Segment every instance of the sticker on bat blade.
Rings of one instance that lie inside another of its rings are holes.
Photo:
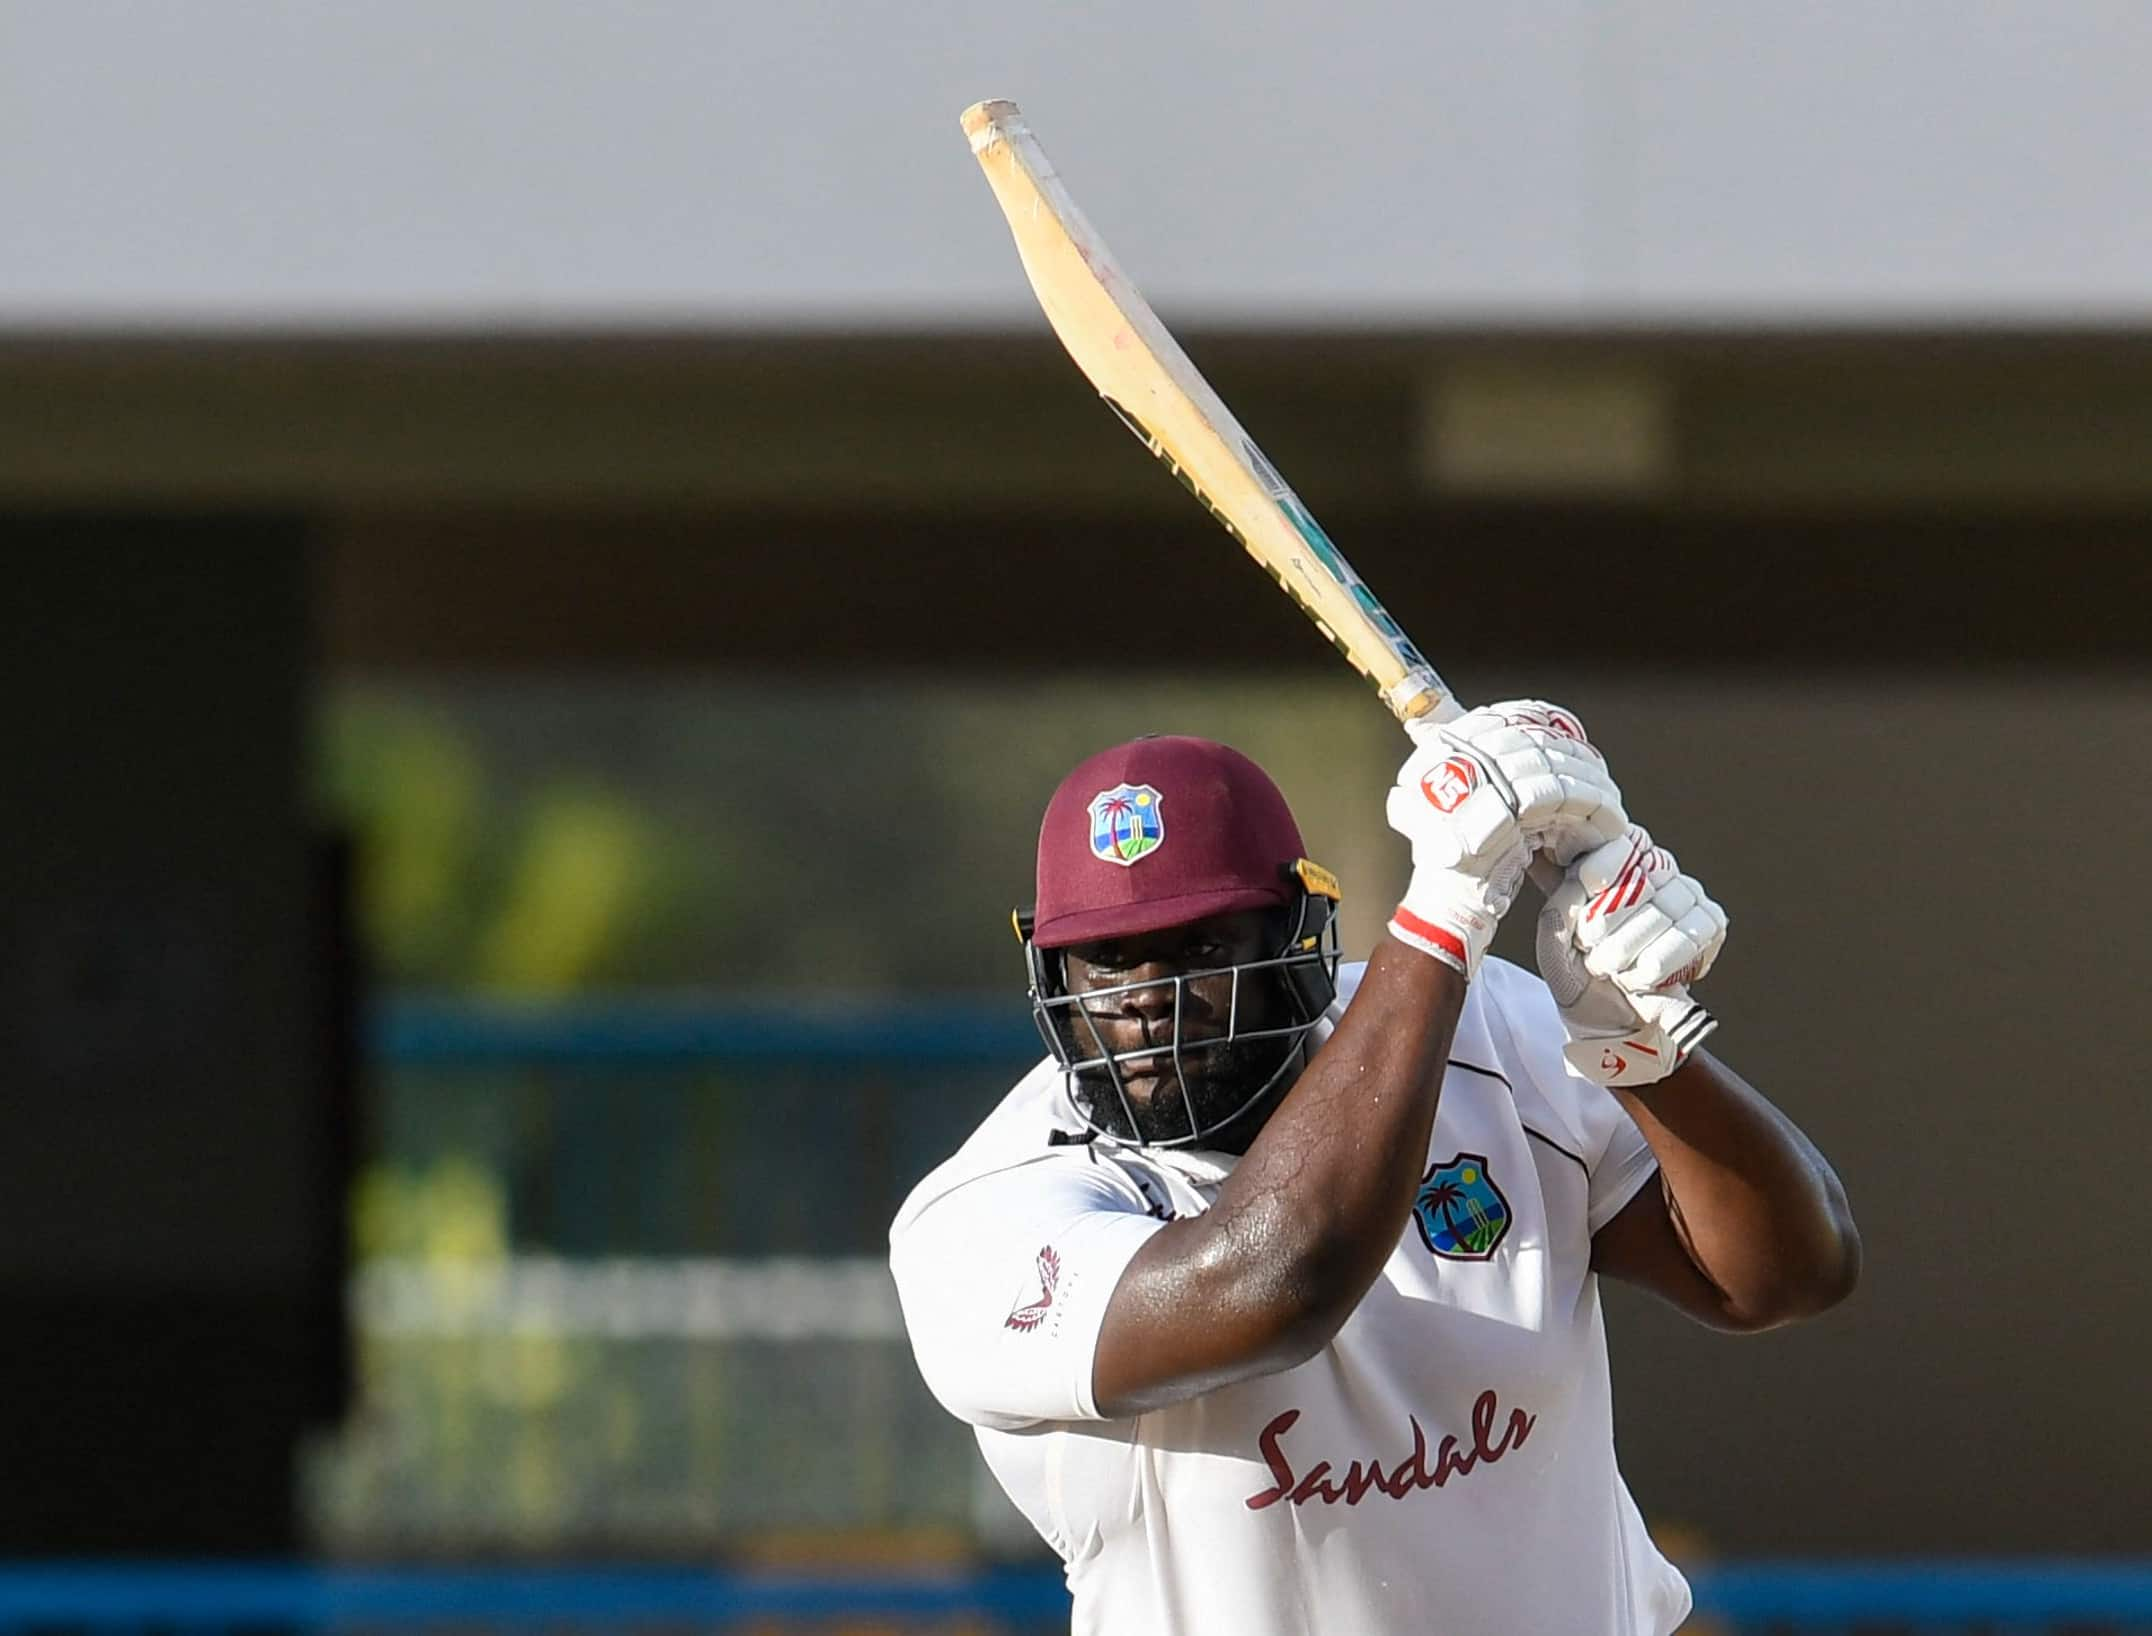
[[[1331,579],[1350,594],[1371,625],[1381,634],[1407,668],[1431,667],[1379,600],[1351,568],[1338,549],[1253,441],[1243,436],[1243,454],[1271,494],[1272,498],[1303,538]]]
[[[1100,395],[1121,422],[1204,508],[1223,530],[1266,569],[1291,599],[1313,620],[1319,633],[1366,679],[1377,681],[1374,671],[1333,630],[1307,596],[1279,565],[1263,559],[1231,516],[1211,499],[1156,435],[1142,421],[1108,393]],[[1330,576],[1351,590],[1378,631],[1391,641],[1393,650],[1408,668],[1430,667],[1368,591],[1346,572],[1341,575],[1342,558],[1295,501],[1278,501],[1281,510],[1304,537],[1309,537]],[[1284,485],[1268,462],[1244,440],[1257,462],[1259,474],[1278,487]]]
[[[1298,497],[1252,439],[1243,436],[1242,440],[1244,457],[1273,498],[1281,503],[1298,507]]]

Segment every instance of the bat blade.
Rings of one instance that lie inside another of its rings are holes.
[[[1460,703],[1349,564],[1164,327],[1071,198],[1014,102],[991,99],[966,109],[961,122],[1014,237],[1022,264],[1049,323],[1077,365],[1121,419],[1295,600],[1355,668],[1371,681],[1400,721],[1446,721],[1463,712]],[[1669,1016],[1669,1033],[1692,1038],[1709,1016],[1683,994],[1687,1009]],[[1543,891],[1558,885],[1560,873],[1542,856],[1531,871]]]
[[[1075,204],[1013,102],[993,100],[967,108],[961,122],[1011,231],[1024,269],[1051,327],[1076,364],[1122,421],[1277,581],[1403,721],[1454,716],[1460,708],[1449,690],[1180,348]]]

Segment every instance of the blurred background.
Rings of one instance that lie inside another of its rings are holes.
[[[1405,743],[1370,692],[1097,403],[1044,327],[955,116],[980,96],[1016,97],[1131,274],[1401,622],[1467,698],[1550,695],[1583,714],[1643,818],[1732,910],[1714,1046],[1811,1131],[1849,1184],[1869,1253],[1855,1301],[1810,1329],[1730,1342],[1614,1291],[1610,1313],[1624,1467],[1654,1528],[1697,1575],[1701,1630],[1794,1620],[2152,1624],[2147,1146],[2144,847],[2152,805],[2152,14],[2133,0],[1717,8],[1667,3],[1092,5],[283,4],[0,1],[0,630],[8,759],[0,869],[0,1626],[641,1623],[749,1629],[1050,1629],[1067,1619],[1056,1571],[915,1377],[882,1258],[894,1207],[1036,1055],[1007,910],[1026,897],[1038,810],[1076,758],[1146,730],[1220,736],[1269,767],[1346,891],[1345,948],[1365,955],[1405,874],[1379,805]]]

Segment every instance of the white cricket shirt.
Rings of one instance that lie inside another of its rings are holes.
[[[1566,1070],[1557,1008],[1537,977],[1491,958],[1467,993],[1415,1209],[1379,1279],[1327,1348],[1303,1365],[1129,1419],[1101,1420],[1091,1395],[1093,1355],[1106,1304],[1134,1251],[1168,1219],[1208,1209],[1233,1156],[1112,1144],[1048,1145],[1054,1131],[1081,1131],[1051,1060],[1030,1071],[956,1154],[919,1183],[891,1226],[892,1267],[918,1364],[937,1400],[972,1426],[994,1475],[1067,1566],[1075,1636],[1389,1636],[1666,1636],[1689,1612],[1688,1586],[1651,1543],[1614,1459],[1608,1359],[1589,1241],[1656,1169],[1642,1134],[1610,1094]],[[1339,1007],[1355,992],[1363,967],[1341,969]]]

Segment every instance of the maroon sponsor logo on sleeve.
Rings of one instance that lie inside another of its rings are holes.
[[[1005,1329],[1021,1332],[1032,1332],[1042,1324],[1053,1305],[1061,1270],[1060,1257],[1051,1245],[1039,1249],[1035,1267],[1040,1290],[1036,1298],[1027,1300],[1021,1293],[1005,1320]]]
[[[1249,1510],[1260,1510],[1284,1500],[1296,1506],[1309,1503],[1359,1505],[1370,1492],[1399,1501],[1420,1490],[1445,1487],[1449,1481],[1496,1462],[1525,1443],[1536,1423],[1536,1415],[1512,1408],[1497,1434],[1501,1413],[1494,1390],[1480,1392],[1471,1409],[1469,1442],[1446,1434],[1430,1455],[1426,1435],[1416,1416],[1409,1418],[1414,1443],[1411,1453],[1389,1466],[1378,1460],[1353,1460],[1335,1476],[1331,1461],[1319,1461],[1303,1473],[1296,1470],[1284,1447],[1284,1439],[1302,1415],[1298,1409],[1288,1409],[1272,1419],[1259,1434],[1258,1447],[1274,1482],[1244,1501]]]

